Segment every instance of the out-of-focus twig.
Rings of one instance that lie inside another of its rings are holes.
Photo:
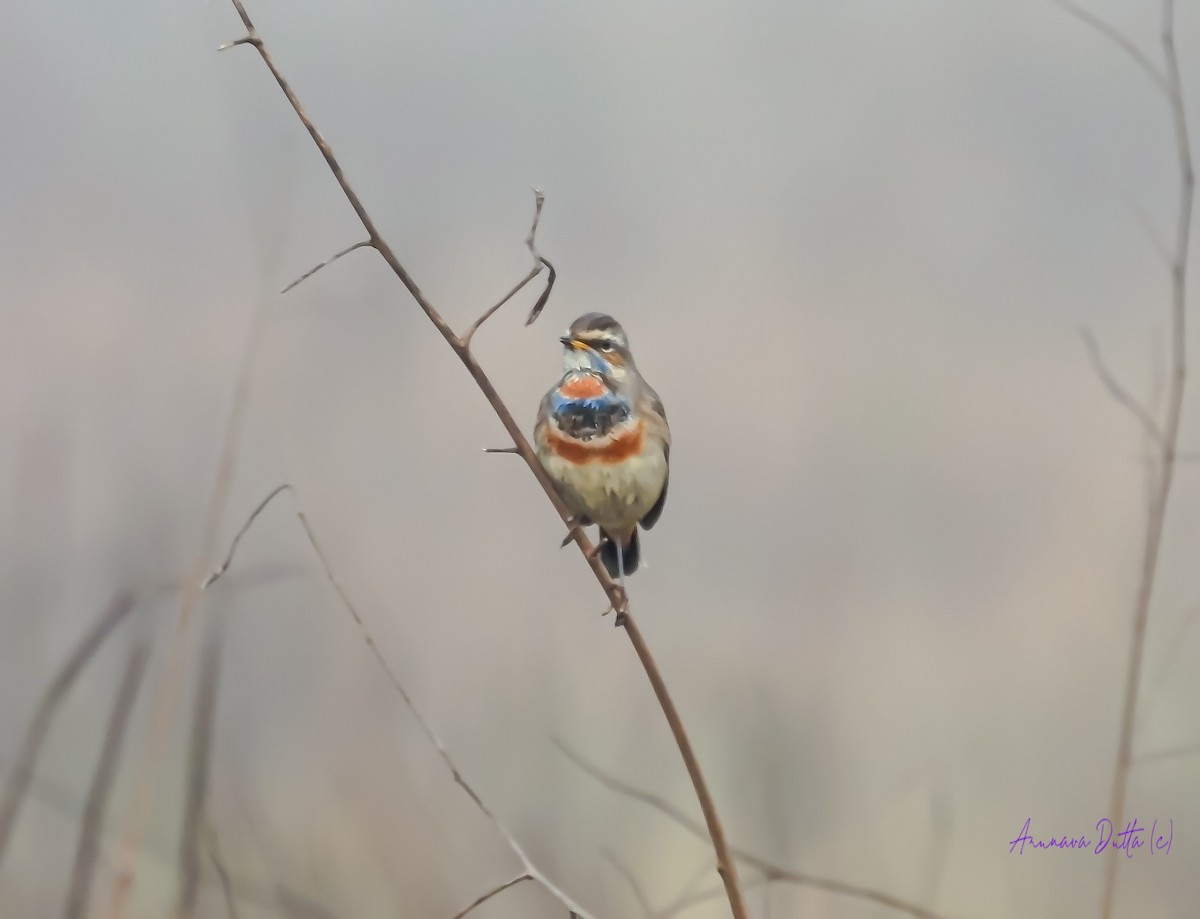
[[[360,613],[336,575],[308,519],[302,510],[296,509],[297,517],[316,556],[325,577],[337,595],[343,607],[353,620],[377,664],[457,784],[491,823],[521,863],[524,872],[581,919],[592,919],[589,914],[537,868],[509,829],[484,802],[471,784],[466,780],[438,735],[416,705],[370,633]],[[280,486],[273,490],[268,497],[254,509],[252,516],[257,516],[272,498],[289,489],[296,498],[295,488]],[[234,557],[234,546],[226,557],[226,569]],[[244,527],[238,533],[239,540],[248,527]]]
[[[535,879],[531,874],[525,873],[501,884],[479,897],[463,910],[455,915],[452,919],[463,919],[475,909],[502,892],[523,882]]]
[[[1142,765],[1200,755],[1200,743],[1190,745],[1145,753],[1137,755],[1133,759],[1134,765]]]
[[[202,867],[203,834],[206,826],[206,811],[219,678],[221,648],[218,627],[214,624],[210,628],[202,653],[197,689],[194,705],[188,764],[188,778],[180,849],[181,877],[176,913],[179,919],[189,919],[194,914]]]
[[[1104,361],[1094,334],[1090,329],[1085,327],[1080,330],[1080,335],[1096,374],[1115,401],[1127,409],[1139,422],[1151,440],[1157,445],[1162,445],[1163,433],[1156,422],[1149,413],[1120,383]]]
[[[1130,39],[1109,23],[1086,9],[1068,0],[1052,0],[1050,1],[1109,39],[1129,56],[1144,72],[1161,91],[1169,93],[1168,78],[1150,58]]]
[[[645,919],[649,919],[654,913],[653,907],[639,880],[631,868],[624,863],[615,853],[605,848],[602,852],[604,857],[613,867],[626,883],[638,904]]]
[[[817,889],[883,905],[918,919],[944,919],[940,914],[888,894],[868,888],[784,868],[736,846],[731,846],[732,857],[760,871],[765,881],[787,883]],[[705,837],[705,828],[675,805],[658,795],[641,789],[613,776],[585,758],[557,737],[551,737],[552,741],[564,756],[603,786],[617,793],[652,807],[692,834],[702,839]],[[689,896],[656,914],[660,917],[671,915],[686,907],[718,898],[724,891],[716,889]],[[747,881],[746,886],[752,886],[752,882]]]
[[[189,633],[200,602],[201,578],[208,573],[235,475],[240,444],[250,400],[254,370],[266,329],[266,298],[260,296],[255,303],[233,386],[230,406],[222,434],[216,472],[204,511],[198,547],[192,559],[180,597],[175,632],[169,643],[153,694],[149,723],[133,773],[133,796],[114,846],[114,876],[107,912],[108,919],[122,919],[134,885],[137,856],[155,804],[160,766],[163,760],[172,722],[189,670]]]
[[[0,803],[0,866],[3,860],[13,827],[31,782],[39,753],[59,706],[84,668],[101,646],[135,606],[132,594],[122,592],[112,600],[72,652],[42,695],[26,733],[16,760],[9,774]]]
[[[217,875],[225,901],[228,919],[240,919],[240,912],[238,908],[238,900],[234,885],[233,879],[225,863],[219,847],[217,834],[215,828],[209,823],[205,824],[205,849]]]
[[[1195,184],[1195,173],[1175,39],[1175,6],[1173,0],[1163,0],[1160,33],[1164,63],[1161,69],[1116,28],[1067,0],[1053,0],[1058,5],[1092,27],[1128,54],[1150,76],[1168,104],[1172,119],[1179,180],[1179,191],[1175,236],[1170,256],[1170,373],[1165,421],[1155,427],[1161,434],[1156,439],[1159,448],[1158,471],[1148,508],[1142,550],[1140,577],[1135,602],[1113,780],[1107,817],[1117,826],[1123,825],[1130,769],[1134,763],[1133,738],[1137,717],[1148,620],[1155,583],[1168,505],[1176,464],[1187,373],[1186,327],[1187,281]],[[1101,908],[1101,919],[1111,919],[1120,856],[1117,849],[1112,849],[1105,867]],[[1112,392],[1112,387],[1102,373],[1101,379]]]
[[[629,612],[628,599],[620,585],[609,575],[582,528],[578,526],[525,435],[472,352],[468,336],[459,336],[427,299],[378,230],[359,197],[350,184],[330,146],[309,117],[256,30],[241,0],[231,0],[247,34],[221,47],[253,46],[326,162],[334,178],[363,227],[371,247],[376,250],[465,367],[489,403],[517,450],[569,531],[626,632],[664,714],[691,781],[715,855],[716,870],[723,883],[734,919],[749,919],[738,883],[736,867],[730,853],[716,807],[681,719],[647,643]],[[532,322],[546,301],[546,290],[527,322]],[[542,261],[534,248],[531,235],[529,248],[537,261]],[[480,322],[493,312],[495,308],[484,314]]]
[[[126,729],[134,706],[148,656],[148,641],[140,640],[130,650],[122,679],[113,703],[100,755],[97,762],[84,811],[69,889],[63,913],[64,919],[84,919],[88,913],[91,885],[95,871],[106,810]]]
[[[236,901],[269,913],[284,913],[308,919],[335,919],[332,911],[291,888],[277,883],[238,876],[225,867],[224,876],[219,871],[217,880],[201,875],[200,884],[214,887],[220,886],[225,895],[225,882],[228,881],[228,891]],[[68,820],[76,820],[86,804],[76,791],[68,786],[35,777],[29,788],[27,797]],[[173,869],[176,855],[174,842],[148,836],[143,851],[165,870]],[[111,862],[102,850],[97,857],[111,869]],[[0,761],[0,773],[6,764]],[[280,905],[281,900],[286,900],[286,907]]]

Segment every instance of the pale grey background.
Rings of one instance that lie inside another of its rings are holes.
[[[1090,325],[1126,383],[1147,394],[1164,344],[1168,277],[1136,215],[1140,208],[1165,236],[1173,227],[1177,177],[1167,109],[1145,77],[1110,44],[1047,2],[916,0],[909,2],[305,3],[258,0],[249,9],[391,243],[435,303],[461,328],[525,272],[531,183],[549,195],[539,242],[561,277],[542,322],[521,328],[529,298],[498,315],[477,341],[484,365],[524,422],[556,375],[560,329],[589,309],[616,314],[670,413],[674,438],[671,497],[633,586],[640,621],[678,699],[733,840],[790,866],[878,888],[964,919],[1095,916],[1103,859],[1084,853],[1007,853],[1026,816],[1046,835],[1088,832],[1107,809],[1142,525],[1141,435],[1091,373],[1076,330]],[[0,425],[0,755],[5,769],[50,673],[118,584],[156,592],[81,682],[55,728],[0,882],[0,914],[21,919],[59,914],[79,816],[123,649],[138,627],[173,635],[177,583],[196,550],[236,371],[256,304],[268,317],[224,540],[276,482],[294,482],[339,574],[389,657],[466,772],[547,872],[601,917],[637,916],[636,902],[600,852],[616,850],[663,905],[704,866],[706,847],[652,811],[604,791],[553,750],[555,732],[610,770],[695,811],[685,773],[627,641],[599,616],[604,601],[529,474],[512,458],[481,455],[504,434],[457,361],[379,261],[360,251],[283,298],[281,284],[361,235],[326,168],[252,50],[213,51],[241,32],[228,3],[7,4],[0,33]],[[238,564],[270,576],[213,590],[202,611],[226,623],[212,811],[229,861],[243,877],[288,884],[344,916],[448,917],[516,869],[508,850],[447,776],[390,690],[322,577],[285,501],[261,519]],[[1140,751],[1195,743],[1200,627],[1181,632],[1196,602],[1197,466],[1180,469],[1151,625]],[[1123,865],[1118,895],[1122,917],[1189,915],[1199,899],[1197,757],[1136,769],[1129,814],[1175,821],[1173,853]],[[160,918],[173,898],[187,707],[182,708],[132,912]],[[826,894],[777,888],[768,915],[873,919],[895,912]],[[1090,3],[1157,56],[1156,2]],[[528,884],[478,911],[480,918],[562,916],[546,895]],[[1184,2],[1177,24],[1187,90],[1200,98],[1200,11]],[[109,829],[124,820],[144,723],[143,698]],[[224,916],[217,888],[205,887],[202,915]],[[1197,401],[1187,403],[1183,440],[1190,449]],[[719,902],[687,916],[727,916]]]

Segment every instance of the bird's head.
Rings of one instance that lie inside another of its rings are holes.
[[[619,384],[624,382],[630,373],[635,372],[635,366],[626,335],[619,323],[611,317],[600,313],[587,313],[573,322],[567,333],[560,339],[564,348],[563,371],[580,370],[590,370],[599,372]]]

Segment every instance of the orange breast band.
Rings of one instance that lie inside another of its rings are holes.
[[[645,421],[639,421],[635,426],[624,432],[594,442],[582,441],[562,435],[551,425],[547,431],[549,446],[555,454],[570,462],[580,464],[595,462],[606,464],[617,464],[640,454],[643,449]]]

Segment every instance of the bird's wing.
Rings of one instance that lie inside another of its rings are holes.
[[[664,454],[668,468],[661,493],[653,506],[641,520],[640,525],[647,530],[653,527],[658,520],[662,513],[667,495],[669,482],[669,465],[670,443],[669,430],[666,425],[666,413],[661,401],[655,392],[651,388],[649,392],[651,410],[659,416],[662,420],[666,435],[664,447]]]

